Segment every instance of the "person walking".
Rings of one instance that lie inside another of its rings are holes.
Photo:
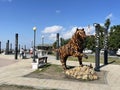
[[[34,47],[30,48],[30,53],[32,59],[33,56],[33,48]]]
[[[23,60],[24,56],[24,49],[22,47],[20,50],[20,58],[22,58]]]

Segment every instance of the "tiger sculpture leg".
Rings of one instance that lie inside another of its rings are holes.
[[[67,58],[68,57],[63,57],[65,58],[61,58],[60,60],[62,64],[63,69],[66,70],[67,68],[66,64]]]
[[[79,64],[80,65],[82,65],[82,57],[79,56],[78,58]]]
[[[79,65],[82,65],[82,57],[86,58],[87,60],[88,58],[88,56],[86,54],[78,52],[77,51],[74,55],[73,53],[73,56],[78,57]]]
[[[86,58],[87,60],[88,56],[87,55],[79,52],[74,53],[72,56],[77,57],[78,57],[79,65],[82,65],[82,57]],[[63,69],[66,70],[67,68],[66,63],[68,56],[67,55],[65,56],[60,57],[61,59],[60,60],[62,64]]]
[[[79,64],[82,65],[82,57],[86,58],[87,60],[88,56],[87,55],[77,51],[78,50],[76,50],[72,48],[67,48],[70,46],[66,45],[62,47],[59,49],[60,60],[63,68],[65,71],[67,68],[66,63],[68,56],[71,56],[78,57]]]

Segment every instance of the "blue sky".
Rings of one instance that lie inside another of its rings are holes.
[[[15,37],[15,33],[19,33],[19,44],[24,45],[22,46],[27,45],[27,47],[30,47],[33,40],[33,31],[32,29],[35,25],[37,28],[37,36],[36,44],[41,44],[41,39],[43,35],[44,37],[44,43],[48,44],[52,44],[55,40],[56,33],[60,33],[60,36],[66,39],[71,37],[74,33],[76,28],[85,28],[86,32],[87,33],[94,34],[94,30],[93,23],[99,23],[103,25],[106,19],[109,18],[111,19],[111,26],[114,25],[118,25],[120,21],[120,10],[119,12],[120,4],[119,6],[120,0],[0,0],[0,40],[2,43],[2,47],[5,47],[5,43],[6,43],[8,39],[13,45],[14,47]],[[90,25],[90,28],[88,32],[88,29],[88,25]]]

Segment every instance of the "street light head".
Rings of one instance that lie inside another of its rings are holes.
[[[36,31],[38,29],[35,27],[33,27],[33,30]]]

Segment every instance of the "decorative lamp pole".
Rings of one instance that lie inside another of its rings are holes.
[[[108,31],[110,24],[110,19],[107,19],[104,25],[105,26],[104,33],[104,65],[108,64],[108,49],[107,51],[108,47]]]
[[[35,48],[36,36],[36,32],[37,28],[35,27],[33,27],[34,35],[34,41],[33,54],[33,62],[36,62],[35,57]]]
[[[95,33],[96,31],[95,36],[95,43],[96,41],[95,45],[95,49],[96,47],[95,52],[95,66],[94,70],[96,71],[100,71],[100,50],[99,49],[100,45],[100,41],[99,38],[100,40],[99,33],[100,25],[96,23],[94,24],[95,28]]]

